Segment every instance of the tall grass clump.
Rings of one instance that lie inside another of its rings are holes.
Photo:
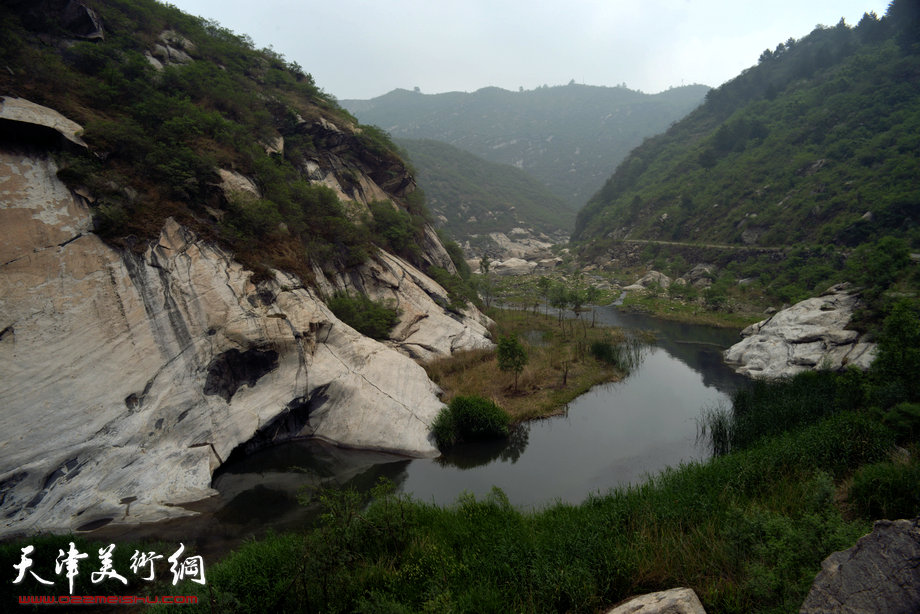
[[[764,438],[779,435],[799,427],[815,423],[838,412],[860,409],[865,398],[869,377],[860,371],[852,370],[842,374],[824,371],[810,371],[774,381],[756,380],[733,396],[731,408],[705,408],[700,418],[700,436],[706,438],[713,453],[722,454],[750,447]]]
[[[509,433],[510,418],[503,409],[490,400],[477,396],[458,396],[451,400],[450,404],[441,410],[432,426],[435,439],[439,448],[447,449],[460,442],[507,437]]]
[[[888,519],[911,518],[920,515],[920,460],[916,459],[919,450],[915,448],[909,462],[888,461],[867,465],[856,471],[849,492],[849,502],[857,513],[867,518],[883,518]]]
[[[589,346],[589,351],[595,359],[607,365],[628,373],[642,362],[644,351],[648,345],[636,336],[628,335],[620,342],[615,342],[608,336],[602,339],[592,341]]]

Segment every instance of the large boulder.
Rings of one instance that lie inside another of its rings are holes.
[[[22,98],[10,97],[0,97],[0,124],[22,134],[26,135],[29,139],[40,142],[48,140],[48,136],[52,135],[80,148],[85,148],[86,144],[79,136],[83,128],[57,111]]]
[[[519,276],[532,274],[536,267],[536,263],[527,261],[520,258],[510,258],[503,261],[493,263],[491,267],[491,271],[498,276]]]
[[[800,610],[801,614],[868,614],[873,613],[898,614],[915,614],[920,611],[920,519],[909,520],[877,520],[871,533],[859,539],[855,546],[845,551],[833,553],[823,561],[822,566]]]
[[[392,305],[400,310],[400,319],[386,343],[412,358],[423,361],[447,357],[457,350],[486,349],[494,347],[487,328],[492,322],[470,303],[461,311],[450,309],[450,298],[446,290],[409,263],[384,251],[379,251],[365,263],[348,271],[327,278],[322,271],[316,270],[316,277],[321,288],[328,294],[340,290],[360,292],[372,298]]]
[[[673,281],[666,275],[654,270],[649,272],[632,284],[624,288],[624,290],[631,291],[643,291],[655,287],[659,287],[662,289],[667,289]]]
[[[838,285],[831,288],[821,296],[804,300],[786,309],[777,312],[769,318],[745,328],[741,334],[744,339],[724,352],[725,361],[740,373],[753,377],[774,378],[789,376],[802,371],[819,368],[840,369],[852,366],[868,368],[875,356],[875,344],[868,341],[856,331],[845,329],[860,304],[858,295],[850,291],[846,285]]]

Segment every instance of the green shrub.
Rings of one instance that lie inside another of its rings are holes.
[[[882,421],[894,434],[897,441],[902,443],[920,441],[920,404],[916,403],[900,403],[892,408],[883,416]]]
[[[442,449],[446,449],[460,442],[507,437],[509,433],[509,416],[505,411],[490,400],[477,396],[458,396],[453,399],[448,406],[440,411],[432,426],[437,445]]]
[[[882,462],[862,467],[854,474],[853,483],[850,489],[850,501],[858,513],[865,517],[873,519],[883,518],[888,519],[912,518],[920,514],[920,462],[916,458],[910,463]]]
[[[447,270],[441,267],[431,266],[426,270],[426,274],[433,280],[443,287],[447,291],[449,301],[447,305],[442,305],[442,307],[459,314],[466,306],[467,302],[473,303],[474,305],[481,306],[481,301],[477,293],[472,284],[472,279],[450,274]]]
[[[400,311],[388,304],[380,301],[375,301],[362,294],[353,295],[346,292],[338,292],[327,300],[327,305],[336,317],[363,334],[372,338],[380,340],[388,338],[391,331],[399,321]]]
[[[411,214],[394,205],[389,201],[375,201],[368,204],[372,217],[368,222],[368,226],[371,231],[374,240],[389,251],[404,258],[413,264],[419,266],[422,261],[422,251],[419,243],[423,233],[424,220],[419,216]]]

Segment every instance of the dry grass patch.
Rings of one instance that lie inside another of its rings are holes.
[[[559,322],[556,317],[519,311],[495,309],[488,314],[496,321],[492,333],[494,339],[514,334],[526,349],[528,359],[515,390],[513,373],[500,371],[494,350],[476,350],[458,353],[449,358],[433,361],[424,365],[428,374],[444,391],[442,400],[446,402],[459,395],[478,395],[488,398],[506,410],[514,422],[562,413],[570,401],[598,384],[622,379],[628,372],[595,359],[590,351],[591,343],[605,341],[616,344],[625,342],[626,337],[621,330],[607,327],[592,327],[590,322],[570,320]]]

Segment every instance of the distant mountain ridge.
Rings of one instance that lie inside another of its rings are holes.
[[[690,85],[651,95],[621,87],[602,87],[572,84],[514,92],[489,86],[472,93],[456,92],[431,95],[400,89],[370,100],[340,100],[340,104],[364,123],[377,125],[398,139],[433,139],[453,145],[493,162],[514,165],[536,178],[567,203],[573,213],[596,191],[624,157],[647,137],[661,132],[701,103],[709,87],[702,85]]]

